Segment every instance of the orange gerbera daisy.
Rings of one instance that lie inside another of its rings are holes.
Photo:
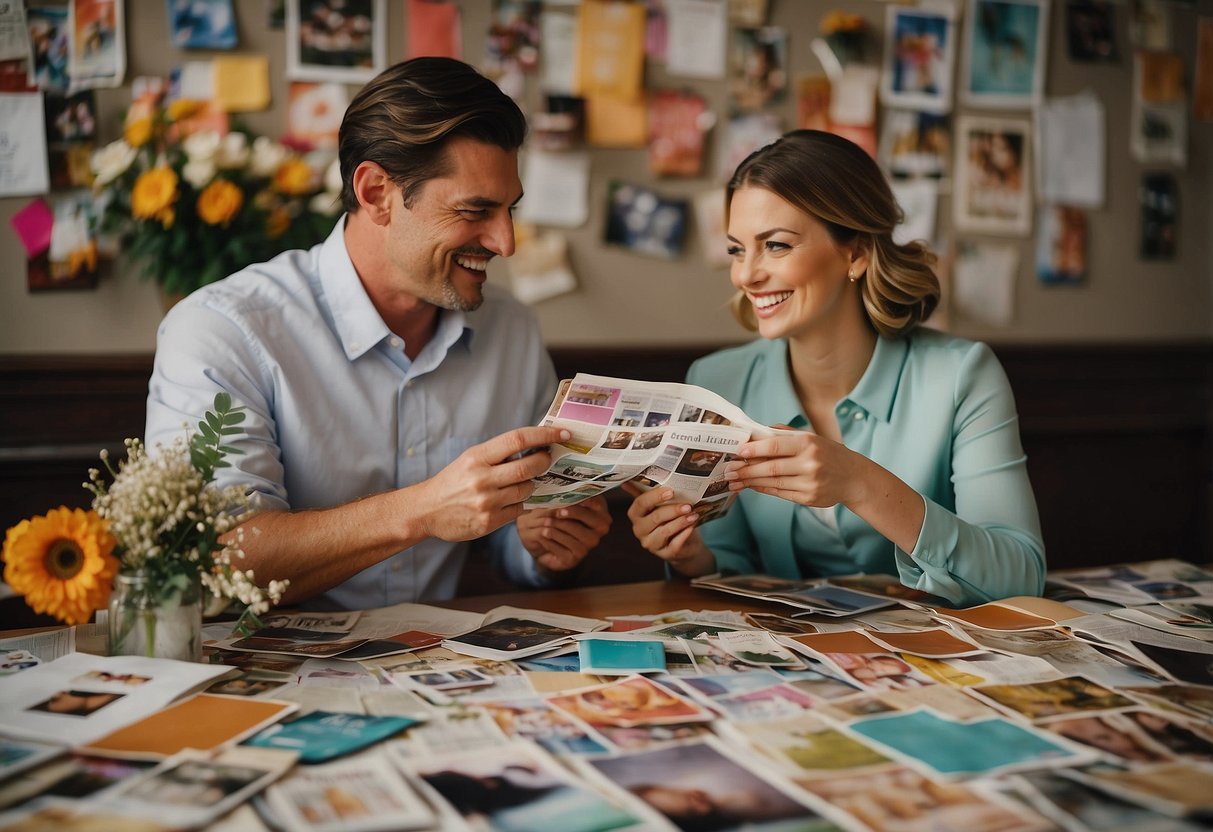
[[[4,579],[15,591],[24,596],[34,612],[47,613],[69,624],[76,625],[88,622],[93,612],[107,603],[119,562],[112,554],[116,541],[108,530],[108,523],[94,512],[62,507],[50,511],[45,515],[22,521],[7,531],[3,550],[5,562]]]

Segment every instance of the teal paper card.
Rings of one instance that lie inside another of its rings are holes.
[[[662,671],[666,668],[664,648],[660,640],[628,640],[586,639],[579,641],[579,655],[582,672],[613,671],[639,672]]]

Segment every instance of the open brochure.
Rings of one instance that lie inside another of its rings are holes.
[[[536,488],[525,504],[528,508],[572,505],[630,481],[644,489],[665,486],[673,489],[678,497],[692,503],[702,522],[721,516],[734,500],[723,471],[739,446],[753,437],[772,436],[780,430],[759,424],[718,394],[694,385],[631,380],[578,373],[572,380],[563,380],[542,424],[567,429],[573,435],[567,442],[552,446],[553,461],[547,470],[533,480]]]

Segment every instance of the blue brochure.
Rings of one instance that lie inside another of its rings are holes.
[[[245,742],[245,745],[285,749],[297,752],[301,762],[310,763],[322,762],[363,748],[395,734],[420,720],[395,716],[369,716],[321,711],[313,711],[295,719],[270,726]]]
[[[623,675],[666,670],[666,664],[663,643],[659,640],[586,638],[578,641],[578,651],[582,672],[603,675]]]

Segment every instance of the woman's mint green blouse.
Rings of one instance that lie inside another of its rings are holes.
[[[836,524],[828,524],[806,507],[745,489],[730,513],[701,527],[701,533],[722,571],[793,577],[858,573],[898,574],[904,584],[967,606],[1014,595],[1040,595],[1046,569],[1037,508],[1027,473],[1012,391],[1001,365],[987,345],[920,328],[904,339],[879,338],[869,366],[853,391],[834,408],[844,444],[895,474],[925,498],[925,519],[915,548],[905,553],[842,505],[833,507]],[[810,427],[791,382],[785,340],[761,341],[709,355],[693,364],[686,380],[722,394],[759,423]]]

